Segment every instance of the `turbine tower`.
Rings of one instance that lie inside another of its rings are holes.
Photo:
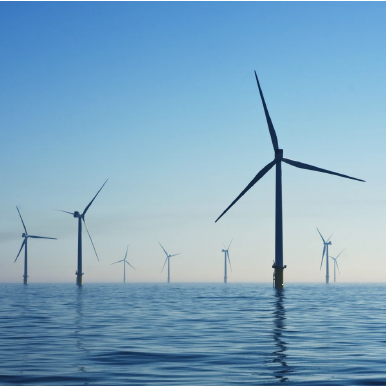
[[[248,185],[240,194],[217,219],[216,222],[249,190],[274,166],[276,166],[276,196],[275,233],[275,262],[273,266],[274,270],[275,284],[275,289],[284,289],[284,268],[286,268],[283,259],[283,233],[282,198],[282,177],[281,166],[283,162],[298,168],[326,173],[364,182],[363,180],[355,178],[342,174],[330,171],[289,159],[283,157],[283,149],[279,148],[277,136],[268,111],[259,82],[256,72],[255,71],[255,76],[257,83],[266,118],[272,142],[275,154],[275,159],[263,168],[252,180]]]
[[[19,210],[17,206],[16,207],[18,212],[25,231],[26,232],[21,235],[24,239],[18,254],[14,262],[14,264],[17,260],[24,246],[25,255],[24,264],[24,268],[23,283],[27,285],[28,277],[28,270],[27,261],[28,263],[27,254],[27,242],[28,238],[43,239],[52,239],[57,240],[56,238],[28,235],[28,233],[25,225]]]
[[[176,254],[172,255],[169,255],[160,243],[159,243],[161,247],[165,253],[166,255],[166,259],[163,267],[161,271],[161,274],[165,266],[167,260],[168,264],[168,283],[170,283],[170,258],[181,254],[181,253]]]
[[[234,239],[232,239],[227,249],[225,245],[224,246],[224,249],[222,249],[222,252],[224,252],[224,283],[227,283],[227,259],[228,259],[231,271],[232,271],[231,264],[229,256],[229,249],[233,240]]]
[[[324,255],[326,254],[326,284],[329,284],[329,255],[328,246],[332,244],[330,240],[330,239],[332,236],[332,235],[325,241],[318,228],[317,229],[322,239],[324,245],[321,263],[320,269],[322,268],[323,260]]]
[[[336,283],[336,268],[338,268],[339,275],[340,273],[340,272],[337,261],[338,257],[342,254],[344,250],[341,252],[340,252],[338,256],[334,258],[335,257],[330,256],[331,260],[332,258],[334,262],[334,283]]]
[[[111,264],[112,265],[113,265],[117,263],[123,262],[124,264],[124,276],[123,281],[125,284],[125,268],[126,264],[124,263],[126,263],[135,270],[137,270],[125,259],[127,258],[128,248],[129,244],[127,247],[126,253],[124,259]]]
[[[82,214],[77,211],[71,212],[60,210],[56,210],[58,211],[70,214],[71,215],[78,219],[78,258],[76,276],[76,285],[82,285],[82,275],[83,277],[82,268],[82,221],[83,221],[97,258],[99,262],[99,258],[97,253],[86,223],[85,218],[86,213],[99,193],[102,189],[108,180],[108,178],[94,197],[84,210]]]

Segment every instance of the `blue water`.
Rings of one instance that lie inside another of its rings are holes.
[[[324,285],[288,284],[280,295],[267,284],[166,284],[86,284],[81,288],[68,284],[4,284],[0,285],[0,385],[45,385],[255,385],[286,383],[296,385],[386,385],[386,285]]]

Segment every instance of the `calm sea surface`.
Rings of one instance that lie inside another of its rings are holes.
[[[267,284],[86,284],[81,289],[71,284],[41,284],[0,284],[0,385],[45,385],[215,385],[274,384],[281,383],[310,385],[386,385],[386,285],[323,284],[313,285],[288,283],[280,295]]]

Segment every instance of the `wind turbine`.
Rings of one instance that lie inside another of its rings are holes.
[[[124,262],[124,277],[123,281],[125,284],[125,263],[132,267],[135,271],[136,269],[125,259],[127,258],[128,248],[129,244],[127,247],[126,253],[124,259],[111,264],[112,265],[116,264],[117,263]]]
[[[76,285],[82,285],[82,275],[83,277],[82,268],[82,221],[83,221],[97,258],[99,262],[99,258],[97,253],[86,223],[85,218],[86,213],[99,193],[102,189],[108,180],[108,178],[94,197],[84,210],[81,215],[78,211],[72,212],[54,209],[61,212],[67,213],[74,216],[74,218],[78,218],[78,258],[76,276],[77,276],[76,281]]]
[[[168,283],[170,283],[170,258],[181,254],[181,253],[176,254],[172,255],[169,255],[160,243],[159,243],[161,247],[165,253],[167,257],[166,258],[164,265],[161,271],[161,274],[165,266],[167,260],[168,264]]]
[[[324,245],[321,263],[320,269],[322,268],[323,260],[324,255],[326,254],[326,284],[329,284],[329,257],[328,246],[332,244],[330,240],[332,236],[332,235],[325,241],[318,228],[317,229],[322,239]]]
[[[331,260],[332,258],[334,262],[334,284],[336,281],[336,269],[337,267],[340,275],[340,272],[337,261],[338,257],[342,254],[344,250],[341,252],[340,252],[338,256],[334,258],[335,257],[330,256]]]
[[[27,242],[28,238],[43,239],[52,239],[57,240],[56,238],[28,235],[28,233],[25,225],[19,210],[17,206],[16,207],[18,212],[25,231],[26,232],[21,235],[24,239],[18,254],[14,262],[14,264],[17,260],[24,246],[25,256],[24,263],[24,267],[23,284],[27,284],[28,273],[27,260]]]
[[[229,262],[229,263],[231,271],[232,271],[229,255],[229,249],[233,240],[234,239],[232,239],[227,249],[225,245],[224,246],[224,249],[222,249],[222,252],[224,252],[224,283],[227,283],[227,257]]]
[[[256,72],[255,71],[255,76],[259,90],[272,142],[275,153],[275,159],[264,167],[252,180],[244,190],[240,194],[217,219],[216,222],[249,190],[274,166],[276,166],[276,203],[275,226],[275,262],[273,266],[275,276],[275,289],[284,289],[284,268],[286,268],[283,262],[283,229],[282,206],[282,184],[281,167],[282,161],[298,168],[326,173],[364,182],[363,180],[355,178],[342,174],[330,171],[296,161],[285,158],[283,158],[283,149],[279,148],[277,136],[268,111],[259,82]]]

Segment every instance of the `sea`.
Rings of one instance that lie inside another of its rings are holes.
[[[178,385],[272,385],[285,383],[295,385],[386,385],[386,284],[307,284],[287,283],[283,291],[274,290],[271,284],[235,284],[231,283],[199,284],[166,283],[150,284],[88,284],[78,287],[74,284],[32,284],[0,284],[0,385],[7,385]]]

